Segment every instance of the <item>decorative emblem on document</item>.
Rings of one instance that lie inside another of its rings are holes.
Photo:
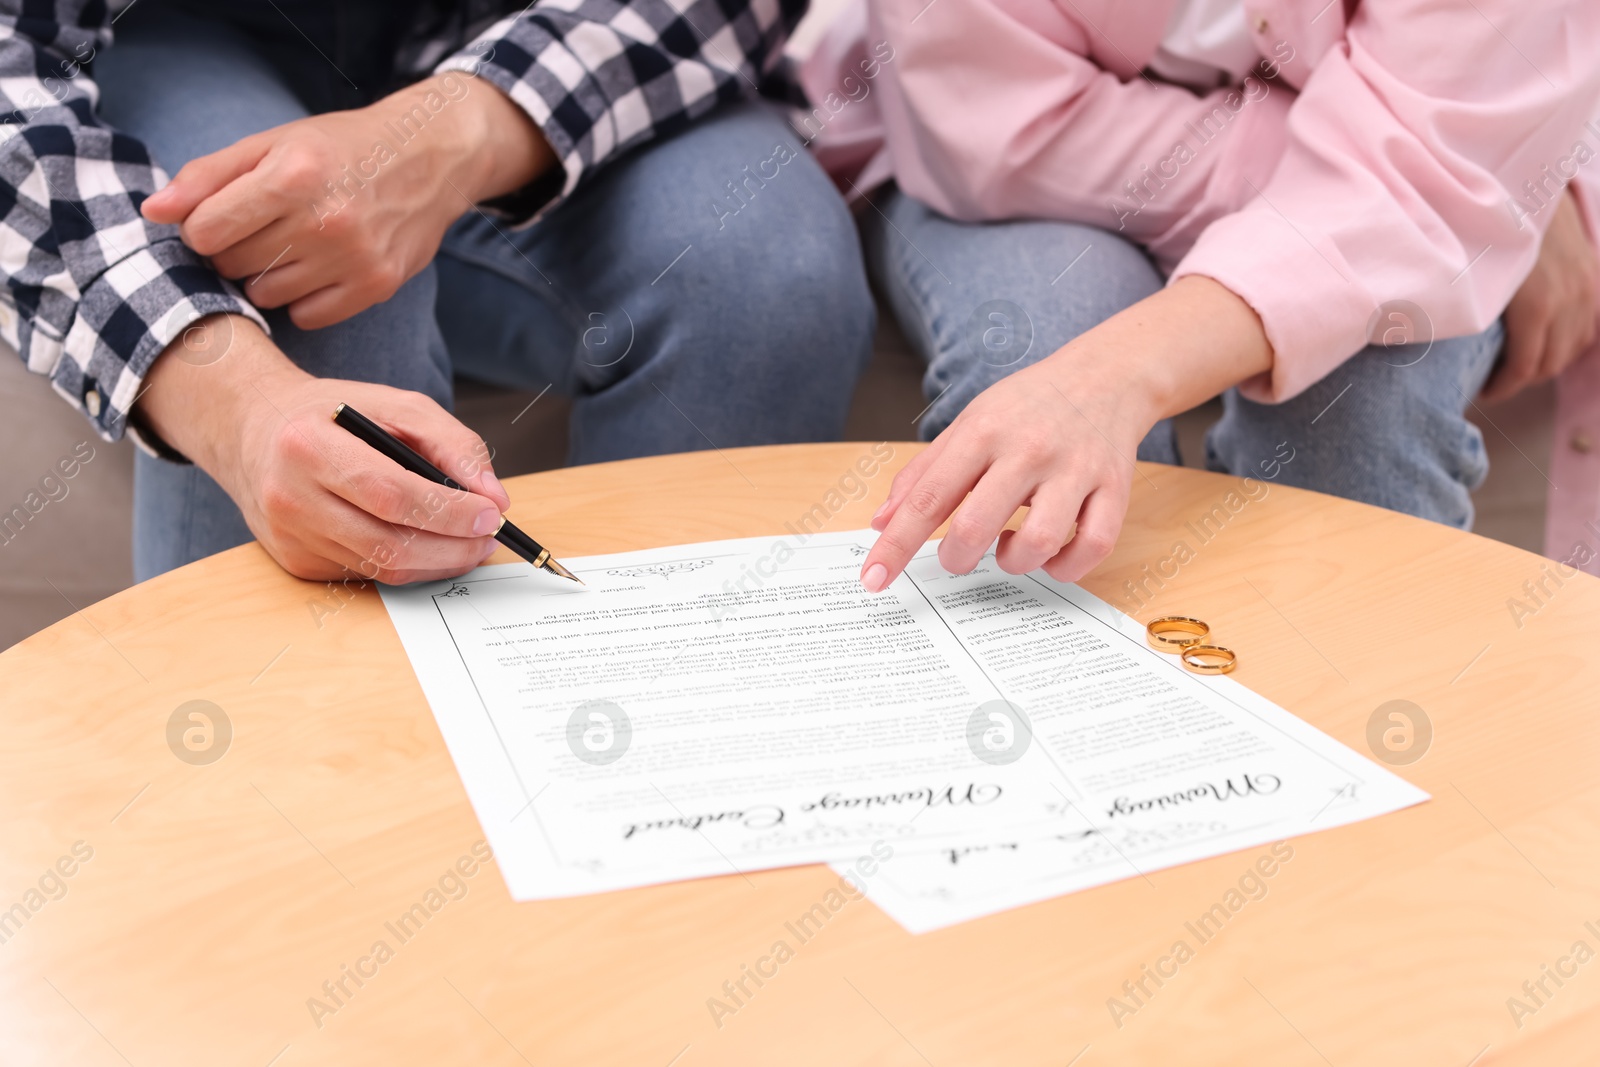
[[[668,580],[673,574],[692,572],[712,565],[714,561],[710,558],[700,560],[685,560],[611,569],[606,572],[608,575],[627,578],[638,578],[648,576],[658,576]]]
[[[454,583],[451,588],[440,595],[444,597],[449,597],[466,596],[470,595],[470,589],[468,585],[458,583]]]

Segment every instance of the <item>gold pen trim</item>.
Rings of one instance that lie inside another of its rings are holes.
[[[546,568],[558,575],[576,582],[581,585],[586,584],[574,574],[553,558],[549,558],[546,563]]]

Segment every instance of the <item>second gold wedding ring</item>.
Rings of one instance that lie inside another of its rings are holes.
[[[1147,625],[1147,639],[1150,646],[1165,653],[1180,654],[1185,647],[1202,642],[1211,632],[1208,624],[1195,618],[1180,616],[1167,616],[1152,620]]]
[[[1184,667],[1192,672],[1202,674],[1223,674],[1231,672],[1237,663],[1237,657],[1232,650],[1219,646],[1204,644],[1190,644],[1182,649],[1181,656]]]

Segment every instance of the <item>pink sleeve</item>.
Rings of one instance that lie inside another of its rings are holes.
[[[1281,83],[1252,77],[1247,91],[1218,90],[1200,98],[1186,89],[1134,77],[1124,82],[1089,57],[1092,31],[1057,5],[961,0],[913,26],[927,0],[881,0],[872,6],[875,23],[869,33],[892,43],[895,59],[879,92],[896,176],[903,190],[949,216],[965,220],[1025,217],[1069,219],[1104,227],[1144,244],[1170,269],[1209,221],[1247,201],[1251,183],[1265,183],[1278,152],[1293,91]]]
[[[1243,385],[1246,394],[1260,400],[1282,400],[1304,389],[1364,346],[1380,304],[1406,299],[1422,309],[1420,328],[1442,338],[1480,332],[1499,316],[1533,263],[1561,183],[1548,175],[1572,176],[1584,163],[1599,168],[1600,127],[1585,127],[1600,100],[1600,5],[1590,0],[1476,0],[1470,5],[1442,5],[1430,0],[1365,0],[1348,29],[1345,43],[1323,56],[1289,114],[1287,143],[1276,171],[1249,206],[1210,225],[1173,275],[1209,275],[1243,297],[1261,317],[1276,353],[1274,370]]]

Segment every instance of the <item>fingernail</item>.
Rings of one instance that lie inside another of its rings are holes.
[[[886,514],[889,509],[889,501],[885,500],[875,512],[870,520],[870,524],[875,526],[878,521]]]
[[[474,533],[481,536],[494,533],[499,527],[502,521],[502,517],[498,511],[491,508],[481,512],[474,523]]]
[[[888,575],[887,567],[880,563],[874,563],[866,569],[861,579],[864,587],[870,592],[876,593],[882,590],[887,583]]]
[[[509,499],[502,485],[492,472],[484,471],[481,477],[481,482],[489,494],[498,496]]]

